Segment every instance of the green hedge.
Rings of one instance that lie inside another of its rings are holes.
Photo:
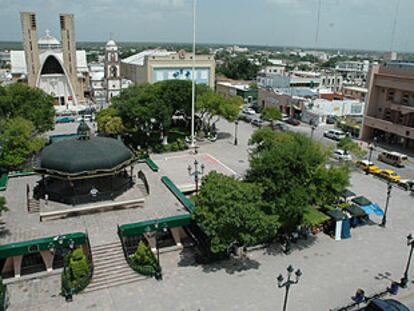
[[[66,269],[63,272],[61,277],[62,285],[62,290],[63,294],[68,293],[76,294],[80,292],[89,285],[92,278],[92,271],[91,266],[81,248],[79,248],[68,254],[64,257]]]
[[[155,276],[157,272],[161,272],[161,270],[154,255],[147,245],[142,241],[140,241],[137,248],[136,252],[131,256],[129,258],[128,262],[131,268],[135,271],[143,275],[148,276]]]

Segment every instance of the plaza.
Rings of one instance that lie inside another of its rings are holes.
[[[177,249],[171,252],[161,251],[160,259],[163,269],[163,281],[148,279],[77,295],[71,303],[62,304],[62,298],[59,294],[59,275],[52,275],[27,281],[19,281],[8,285],[10,300],[10,310],[52,310],[58,307],[64,310],[127,310],[141,306],[146,310],[271,310],[281,308],[285,291],[277,288],[277,275],[284,272],[289,264],[304,271],[300,282],[292,288],[289,298],[288,310],[326,310],[349,304],[357,288],[363,288],[369,296],[385,290],[392,280],[399,281],[403,273],[408,252],[405,236],[412,231],[413,198],[404,191],[394,187],[391,199],[387,227],[383,228],[377,225],[382,221],[379,217],[372,217],[373,224],[351,230],[351,239],[337,241],[322,233],[293,245],[293,252],[286,256],[277,242],[268,247],[249,251],[246,260],[232,259],[208,265],[200,265],[195,262],[193,248]],[[151,158],[159,165],[159,172],[154,173],[144,163],[137,164],[136,170],[143,170],[154,185],[158,184],[146,200],[144,208],[101,213],[38,224],[34,214],[27,215],[23,209],[24,204],[21,197],[14,194],[24,191],[26,183],[34,183],[38,177],[24,177],[10,180],[6,195],[11,209],[4,217],[7,228],[15,230],[2,237],[2,241],[25,240],[45,235],[60,234],[63,227],[83,231],[87,228],[91,241],[101,243],[112,242],[117,238],[115,230],[118,224],[188,213],[185,209],[162,184],[157,183],[159,176],[168,175],[178,186],[187,187],[193,182],[186,169],[195,159],[206,165],[206,173],[213,168],[229,175],[243,176],[248,168],[247,141],[254,129],[250,124],[240,123],[239,128],[239,145],[233,145],[233,136],[211,143],[201,143],[197,156],[189,151],[155,155]],[[352,174],[350,190],[365,196],[383,207],[386,199],[386,184],[381,180],[355,170]],[[219,131],[234,135],[234,125],[223,121],[219,125]],[[401,297],[406,297],[408,306],[413,307],[409,288],[400,293]],[[322,129],[318,129],[314,138],[321,139]],[[304,133],[309,129],[300,128]]]

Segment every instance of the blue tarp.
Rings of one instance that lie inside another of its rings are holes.
[[[350,220],[351,219],[347,218],[342,221],[342,226],[341,239],[347,239],[351,238],[350,225]]]
[[[373,203],[368,205],[363,205],[359,206],[369,215],[370,214],[374,214],[379,216],[383,216],[384,214],[383,210],[378,206],[378,204]]]

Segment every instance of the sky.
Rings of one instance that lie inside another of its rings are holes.
[[[380,50],[388,50],[393,49],[402,52],[414,52],[414,19],[411,14],[414,10],[414,0],[203,0],[197,0],[197,42],[204,43],[235,44],[278,46],[295,46],[317,48],[338,48]],[[52,34],[59,37],[58,13],[73,13],[75,17],[76,41],[105,41],[112,37],[115,41],[147,42],[192,42],[192,0],[0,0],[0,41],[21,41],[21,33],[19,11],[32,11],[36,13],[41,36],[47,28],[51,30]],[[319,33],[317,37],[318,11],[319,1],[320,5]],[[394,36],[392,36],[395,16],[397,16]]]

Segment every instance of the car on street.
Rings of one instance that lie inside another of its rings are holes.
[[[377,298],[372,300],[365,306],[361,308],[356,310],[357,311],[409,311],[410,309],[399,301],[392,299],[381,299]]]
[[[346,137],[346,135],[342,130],[336,129],[332,129],[325,131],[323,134],[324,137],[339,141],[340,140]]]
[[[287,123],[294,126],[298,126],[300,125],[300,121],[294,118],[288,118],[290,119],[286,120],[286,124]]]
[[[376,175],[389,181],[398,183],[400,181],[401,177],[394,171],[390,169],[381,169],[375,173]]]
[[[272,130],[277,131],[279,131],[284,132],[289,130],[289,127],[286,125],[282,123],[275,123],[277,124],[273,124],[272,129]]]
[[[350,161],[352,160],[352,156],[347,152],[344,150],[341,149],[337,149],[333,151],[333,157],[338,160],[343,161]]]
[[[255,110],[254,110],[251,108],[246,107],[242,109],[242,113],[246,114],[247,115],[254,115],[256,114]]]
[[[329,124],[335,124],[337,122],[338,118],[337,116],[332,115],[328,115],[326,119],[326,123]]]
[[[63,117],[56,120],[57,125],[58,124],[62,124],[75,122],[75,118],[67,116],[68,117]]]
[[[250,123],[254,126],[256,126],[260,128],[264,126],[265,123],[266,122],[260,119],[255,119]]]
[[[374,163],[367,160],[359,160],[355,161],[356,166],[363,170],[363,171],[374,174],[378,172],[380,169],[378,166],[374,165]]]
[[[243,114],[240,114],[238,118],[239,120],[249,123],[251,123],[253,119],[252,116],[247,115]]]
[[[402,179],[400,179],[398,183],[398,187],[399,186],[405,190],[407,191],[414,190],[414,180]]]

